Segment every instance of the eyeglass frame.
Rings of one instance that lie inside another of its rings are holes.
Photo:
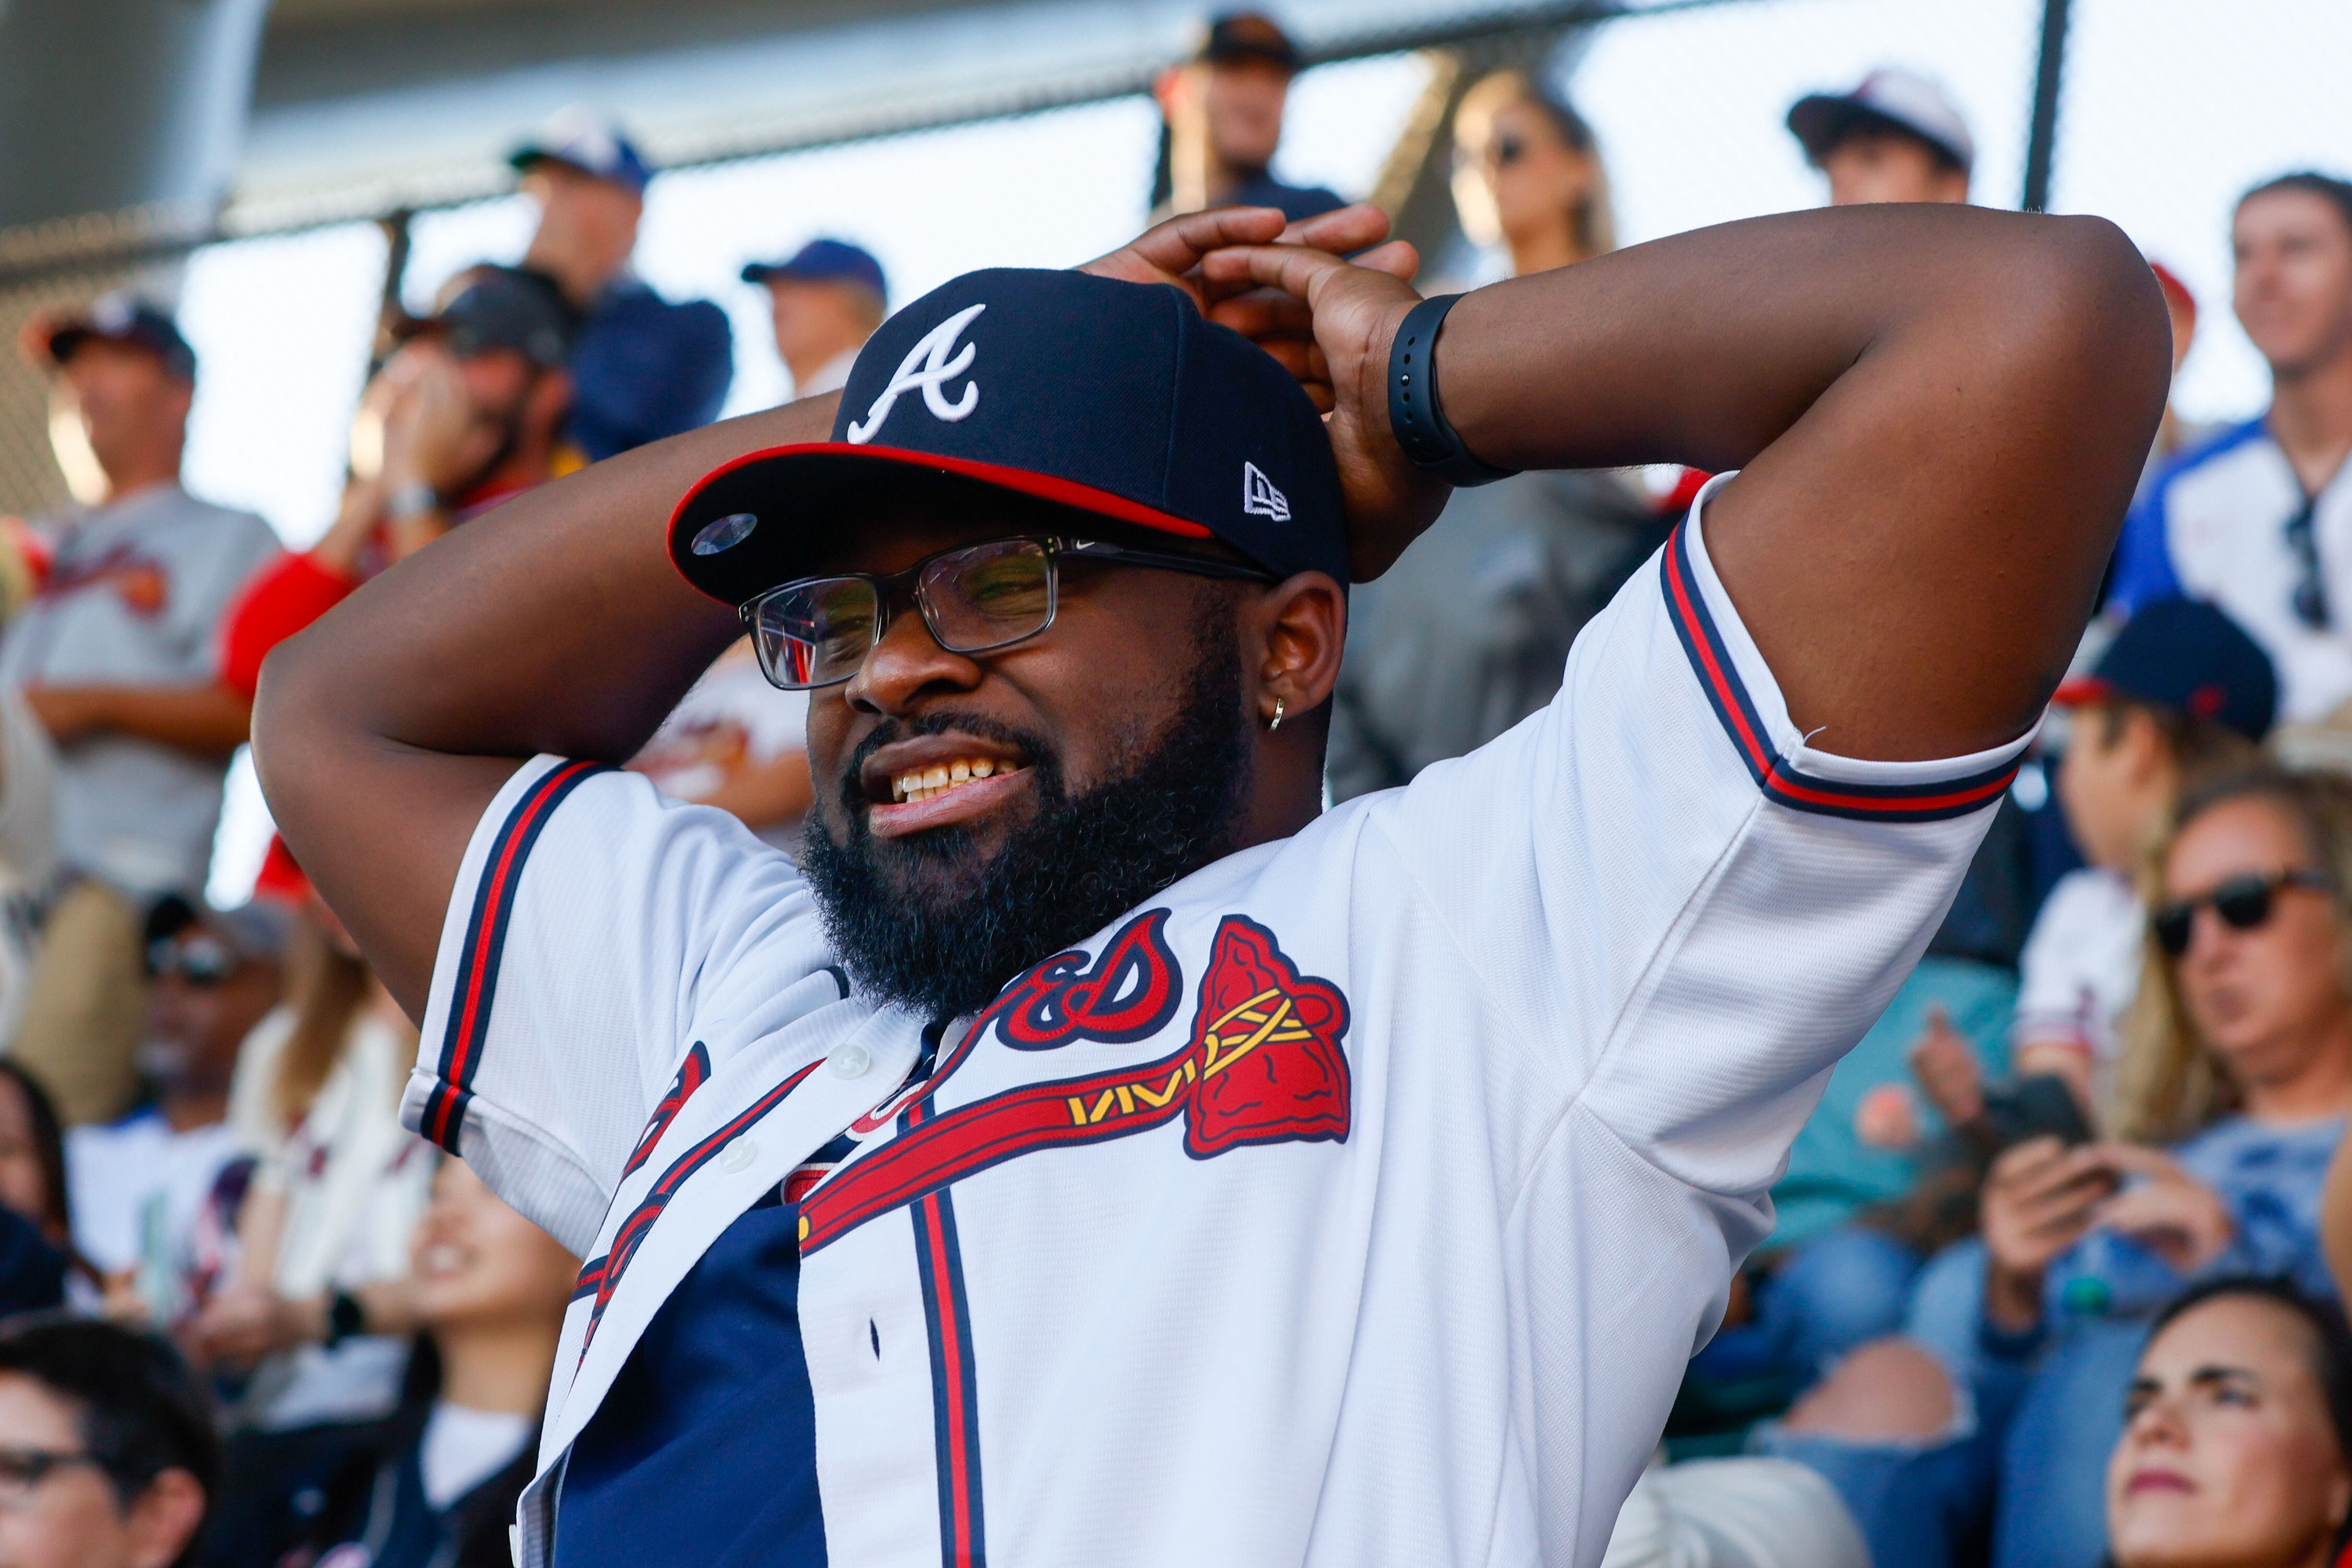
[[[2336,879],[2323,868],[2299,866],[2274,872],[2248,873],[2228,878],[2195,897],[2162,902],[2150,910],[2147,923],[2159,949],[2168,960],[2177,961],[2185,956],[2195,940],[2195,916],[2199,910],[2210,907],[2232,931],[2253,931],[2266,925],[2274,910],[2276,896],[2284,889],[2294,887],[2331,893],[2336,889]],[[2219,901],[2258,889],[2264,903],[2260,916],[2242,926],[2220,911]],[[2167,933],[2167,926],[2185,931],[2177,949]]]
[[[739,615],[751,637],[755,657],[764,679],[780,690],[817,691],[852,679],[890,627],[901,602],[912,602],[929,637],[942,650],[964,657],[992,653],[1044,635],[1058,617],[1059,561],[1064,557],[1183,573],[1200,576],[1273,584],[1281,580],[1276,574],[1255,565],[1128,547],[1107,541],[1048,536],[1011,535],[936,550],[894,574],[832,573],[794,579],[765,591],[739,606]],[[957,648],[946,642],[921,592],[921,574],[934,563],[954,554],[1008,544],[1029,544],[1040,547],[1045,556],[1047,605],[1044,621],[1031,631],[977,647]],[[761,606],[780,595],[818,583],[862,581],[874,591],[877,611],[870,642],[854,668],[845,674],[814,685],[789,684],[776,678],[759,637],[757,614]]]
[[[88,1464],[111,1479],[114,1471],[101,1457],[85,1450],[73,1451],[26,1446],[0,1446],[0,1508],[25,1502],[58,1470],[80,1464]]]

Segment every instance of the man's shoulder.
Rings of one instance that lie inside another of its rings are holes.
[[[607,290],[591,312],[587,324],[589,331],[615,329],[699,337],[726,336],[730,331],[725,311],[712,300],[698,298],[671,300],[643,281],[633,280]]]

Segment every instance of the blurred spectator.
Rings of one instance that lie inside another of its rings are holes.
[[[40,593],[0,637],[0,684],[16,687],[57,745],[55,813],[58,853],[70,879],[51,908],[36,957],[13,1052],[44,1079],[69,1122],[119,1115],[136,1092],[131,1059],[142,1016],[141,928],[148,901],[168,891],[195,896],[206,883],[227,761],[248,731],[249,708],[214,682],[215,639],[226,599],[277,542],[260,518],[195,500],[178,481],[195,374],[194,356],[169,318],[147,304],[111,295],[80,314],[36,318],[22,339],[27,356],[50,371],[57,403],[50,429],[81,508],[35,526],[51,559]]]
[[[2168,398],[2135,500],[2144,498],[2168,461],[2213,437],[2219,427],[2211,424],[2185,419]],[[2180,368],[2194,343],[2199,309],[2197,300],[2184,280],[2159,261],[2150,263],[2164,297],[2172,334],[2172,368],[2176,386]]]
[[[2352,984],[2345,960],[2352,921],[2352,784],[2337,778],[2253,773],[2191,793],[2161,867],[2151,972],[2118,1084],[2121,1130],[2146,1142],[2065,1146],[2053,1138],[2020,1143],[1995,1162],[1982,1201],[1989,1264],[1975,1342],[1927,1353],[1902,1341],[1858,1350],[1767,1445],[1770,1451],[1814,1464],[1839,1485],[1882,1562],[1941,1563],[1946,1546],[1888,1537],[1906,1511],[1883,1506],[1889,1489],[1927,1487],[1947,1534],[1993,1501],[1995,1568],[2093,1568],[2105,1547],[2099,1478],[2120,1433],[2125,1391],[2147,1323],[2185,1282],[2242,1273],[2281,1276],[2318,1295],[2331,1289],[2317,1234],[2324,1172],[2352,1110]],[[2179,1139],[2168,1153],[2147,1145]]]
[[[16,1062],[0,1059],[0,1318],[58,1306],[63,1302],[68,1270],[73,1260],[69,1198],[63,1149],[63,1130],[52,1103],[37,1080]]]
[[[25,1008],[46,900],[55,887],[58,864],[56,829],[57,747],[20,690],[0,682],[0,1042],[13,1041]],[[16,553],[0,543],[0,561]]]
[[[2124,1433],[2106,1468],[2106,1508],[2114,1568],[2296,1568],[2337,1563],[2352,1538],[2352,1343],[2339,1310],[2276,1279],[2225,1279],[2186,1292],[2157,1319],[2130,1384]]]
[[[100,1321],[36,1318],[0,1329],[0,1560],[13,1568],[163,1568],[193,1563],[219,1473],[219,1451],[205,1393],[168,1343],[153,1336]]]
[[[1559,689],[1571,641],[1656,545],[1663,533],[1648,501],[1624,474],[1609,471],[1526,473],[1453,494],[1442,526],[1423,533],[1386,575],[1354,591],[1344,660],[1335,697],[1326,776],[1335,801],[1404,784],[1429,763],[1472,751],[1543,706]],[[1489,76],[1465,97],[1456,125],[1459,172],[1454,186],[1466,233],[1504,242],[1518,272],[1575,263],[1606,247],[1612,237],[1604,174],[1593,133],[1575,110],[1515,70]]]
[[[155,1092],[153,1101],[115,1123],[74,1128],[65,1141],[75,1246],[106,1280],[111,1307],[169,1325],[200,1304],[226,1274],[236,1214],[250,1171],[244,1137],[228,1118],[231,1082],[241,1044],[278,999],[286,928],[282,912],[262,902],[210,913],[159,933],[151,951],[150,1020],[138,1064]]]
[[[265,1561],[334,1563],[356,1542],[372,1568],[500,1568],[509,1563],[509,1531],[520,1494],[535,1470],[535,1439],[578,1260],[495,1197],[462,1163],[442,1162],[415,1247],[415,1302],[425,1337],[410,1395],[388,1428],[351,1444],[314,1483],[321,1502],[308,1519],[269,1497],[245,1500],[276,1539]]]
[[[2071,712],[2070,739],[2057,774],[2057,791],[2070,832],[2089,863],[2058,881],[2037,917],[2023,954],[2010,1058],[2018,1075],[2053,1074],[2066,1080],[2088,1117],[2105,1121],[2119,1048],[2119,1026],[2139,986],[2147,916],[2134,881],[2164,834],[2185,786],[2252,763],[2275,714],[2276,681],[2266,655],[2232,621],[2209,605],[2170,600],[2149,606],[2123,628],[2089,674],[2063,683],[2052,700]],[[1985,1108],[1973,1055],[1948,1026],[1914,1049],[1937,1108],[1955,1125],[1972,1122]]]
[[[1789,111],[1787,125],[1804,148],[1808,160],[1829,180],[1831,205],[1896,202],[1962,203],[1968,200],[1974,146],[1967,123],[1939,83],[1898,67],[1874,69],[1849,92],[1813,94],[1801,100]]]
[[[765,679],[748,637],[721,655],[689,690],[629,766],[648,775],[665,795],[728,810],[772,846],[797,855],[801,822],[814,796],[806,754],[807,692],[780,690]]]
[[[743,281],[763,285],[770,295],[774,337],[778,352],[791,375],[794,399],[839,390],[845,384],[859,350],[887,315],[887,285],[882,268],[866,250],[845,241],[822,237],[811,241],[785,261],[746,265],[741,273]]]
[[[576,105],[559,112],[510,157],[525,192],[541,206],[541,222],[520,265],[552,279],[583,320],[570,359],[577,395],[564,434],[591,462],[709,423],[717,416],[731,378],[731,335],[723,311],[709,300],[667,301],[629,268],[653,169],[614,122]]]
[[[2352,642],[2344,617],[2352,614],[2352,485],[2342,477],[2352,445],[2352,184],[2327,175],[2292,174],[2256,187],[2241,199],[2234,217],[2235,303],[2239,321],[2273,371],[2273,392],[2269,411],[2182,454],[2155,481],[2127,518],[2111,576],[2110,605],[2126,615],[2157,599],[2184,595],[2212,601],[2264,646],[2280,675],[2283,721],[2320,720],[2352,695]]]
[[[408,327],[408,341],[367,385],[355,423],[348,481],[337,520],[311,551],[283,553],[250,578],[226,612],[219,679],[226,690],[249,706],[268,652],[349,595],[361,583],[461,523],[555,476],[560,463],[560,432],[574,390],[566,368],[574,319],[546,280],[519,269],[483,265],[452,279],[434,316]],[[299,900],[305,886],[297,868],[274,837],[257,889],[268,895]]]
[[[1791,1461],[1757,1456],[1653,1466],[1639,1478],[1618,1516],[1600,1568],[1872,1568],[1867,1548],[1846,1505],[1819,1473]]]
[[[185,1331],[189,1342],[208,1358],[257,1369],[237,1415],[243,1424],[275,1431],[383,1417],[397,1402],[405,1348],[402,1339],[413,1321],[408,1276],[409,1245],[432,1180],[431,1148],[399,1126],[396,1107],[417,1047],[416,1033],[362,959],[348,935],[313,897],[291,944],[289,1001],[255,1029],[238,1076],[262,1079],[269,1121],[286,1131],[263,1158],[237,1226],[237,1258],[231,1280],[206,1301]]]
[[[1165,121],[1151,203],[1153,219],[1222,205],[1275,206],[1294,221],[1338,208],[1344,201],[1327,188],[1289,186],[1268,172],[1280,141],[1288,88],[1303,63],[1296,46],[1274,21],[1262,14],[1233,11],[1213,19],[1192,60],[1161,73],[1153,89]]]

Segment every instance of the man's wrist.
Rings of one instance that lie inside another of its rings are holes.
[[[1454,487],[1476,486],[1511,476],[1516,470],[1496,467],[1472,454],[1444,416],[1440,398],[1434,352],[1445,316],[1461,295],[1439,295],[1425,300],[1407,312],[1391,341],[1388,358],[1387,397],[1391,434],[1414,466]]]

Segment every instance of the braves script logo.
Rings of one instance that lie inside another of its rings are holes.
[[[1341,1044],[1349,1020],[1346,999],[1330,981],[1301,975],[1265,927],[1235,914],[1220,922],[1188,1039],[1179,1049],[1152,1062],[1012,1089],[914,1124],[811,1194],[802,1206],[802,1239],[804,1257],[857,1226],[984,1169],[1033,1152],[1130,1136],[1182,1119],[1186,1153],[1203,1161],[1244,1146],[1292,1142],[1345,1142],[1350,1124],[1350,1075]],[[1112,980],[1114,952],[1149,921],[1149,941],[1133,945],[1123,962],[1149,967],[1164,963],[1174,985],[1174,963],[1157,937],[1165,911],[1154,911],[1123,931],[1091,973],[1065,974],[1058,991],[1027,989],[1042,970],[1024,981],[992,1009],[1002,1038],[1013,1044],[1014,1020],[1068,1019],[1072,1006],[1108,1005],[1115,1015],[1136,1004],[1151,982],[1142,976],[1091,993],[1081,986]],[[985,1015],[966,1043],[984,1032]]]
[[[879,431],[901,393],[920,389],[930,415],[944,422],[958,422],[971,416],[981,395],[976,381],[967,383],[960,397],[950,404],[944,393],[944,384],[966,373],[976,356],[976,343],[964,343],[959,352],[955,343],[965,327],[987,308],[983,302],[968,307],[940,322],[909,349],[888,384],[871,405],[865,418],[848,425],[845,435],[851,444],[869,443]]]

